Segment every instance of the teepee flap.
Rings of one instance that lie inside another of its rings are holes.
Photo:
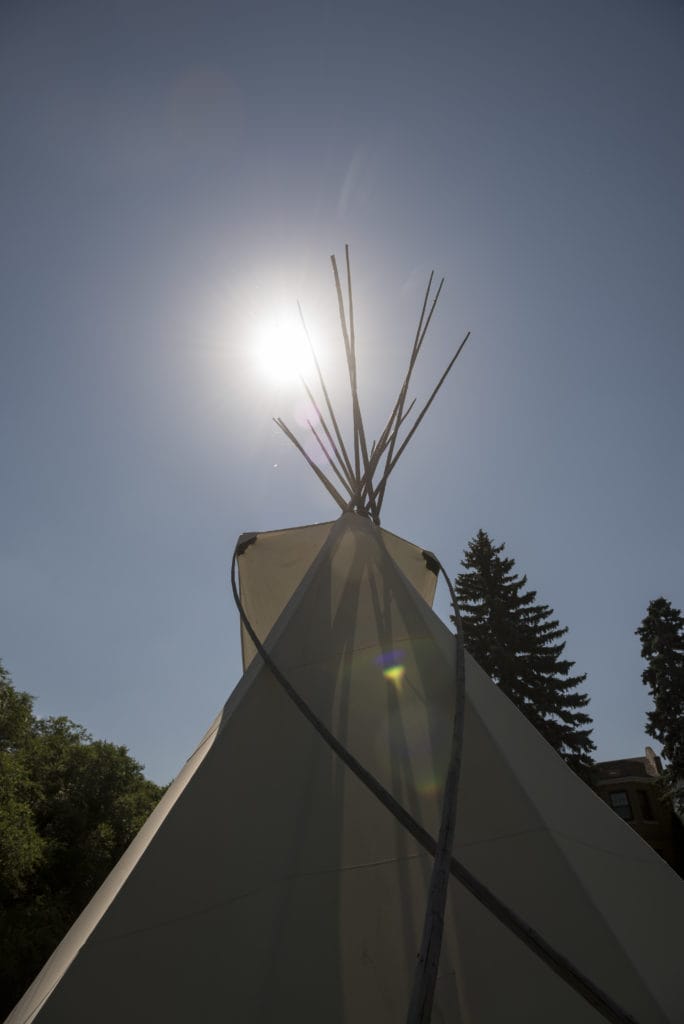
[[[246,541],[238,547],[240,554],[238,561],[240,596],[247,617],[260,638],[266,639],[272,628],[319,552],[334,523],[326,522],[302,527],[243,535]],[[431,606],[433,601],[437,583],[436,566],[424,556],[422,548],[405,540],[389,531],[382,529],[382,537],[387,550],[398,566],[423,599]],[[254,644],[241,623],[241,637],[243,668],[247,668],[256,653]]]

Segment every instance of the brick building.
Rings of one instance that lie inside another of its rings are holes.
[[[662,762],[650,747],[646,747],[644,756],[596,763],[593,767],[593,786],[599,796],[607,802],[615,812],[633,827],[650,846],[681,874],[684,868],[682,861],[682,827],[669,803],[660,798],[658,781],[662,773]]]

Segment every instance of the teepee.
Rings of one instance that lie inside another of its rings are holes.
[[[327,413],[312,425],[330,469],[325,474],[279,420],[340,507],[335,522],[241,537],[235,549],[233,586],[242,621],[244,675],[215,721],[121,861],[89,904],[11,1015],[7,1024],[132,1024],[224,1020],[244,1024],[284,1021],[300,1024],[393,1024],[403,1021],[443,1024],[598,1024],[602,1021],[666,1024],[684,1020],[684,976],[681,945],[684,887],[665,862],[580,781],[477,665],[431,609],[439,562],[430,552],[393,535],[378,525],[387,479],[440,385],[400,442],[411,374],[436,301],[428,288],[406,378],[385,429],[369,447],[358,402],[350,277],[347,310],[334,264],[350,376],[354,441],[347,449],[321,374],[319,380]]]

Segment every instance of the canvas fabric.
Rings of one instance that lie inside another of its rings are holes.
[[[292,704],[258,657],[253,660],[209,732],[132,845],[9,1019],[10,1024],[62,1024],[232,1021],[247,1024],[283,1021],[303,1024],[392,1024],[405,1019],[425,908],[432,859],[342,763]],[[684,887],[665,862],[581,782],[471,659],[467,659],[465,732],[455,855],[488,886],[642,1024],[683,1021],[684,991],[680,938],[684,909]],[[348,513],[335,523],[267,638],[270,656],[335,734],[432,835],[437,834],[454,707],[454,639],[391,557],[382,531],[365,519]],[[433,1024],[598,1024],[603,1019],[456,882],[451,879]]]
[[[248,618],[259,638],[265,640],[315,558],[329,534],[334,521],[309,526],[252,534],[256,541],[247,547],[238,562],[241,600]],[[436,574],[428,567],[421,548],[382,528],[381,533],[385,547],[405,576],[429,605],[433,603],[437,580]],[[241,640],[244,670],[248,666],[257,651],[245,627],[241,624]]]

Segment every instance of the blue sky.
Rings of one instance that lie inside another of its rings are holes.
[[[126,744],[158,782],[173,777],[240,675],[238,623],[227,583],[227,566],[238,534],[335,518],[335,506],[271,423],[273,414],[296,419],[296,392],[260,369],[252,350],[262,325],[302,300],[330,370],[337,338],[329,254],[352,245],[364,402],[370,424],[383,422],[404,365],[428,272],[434,267],[447,279],[416,390],[423,395],[467,329],[473,337],[438,403],[395,472],[384,503],[383,526],[434,549],[455,574],[464,545],[480,526],[501,542],[569,631],[567,652],[587,678],[599,758],[640,754],[647,699],[635,631],[650,599],[662,594],[684,606],[681,544],[684,200],[684,4],[651,0],[424,3],[136,3],[6,3],[0,16],[1,218],[1,354],[0,655],[19,687],[35,694],[40,714],[68,714],[100,737]]]

